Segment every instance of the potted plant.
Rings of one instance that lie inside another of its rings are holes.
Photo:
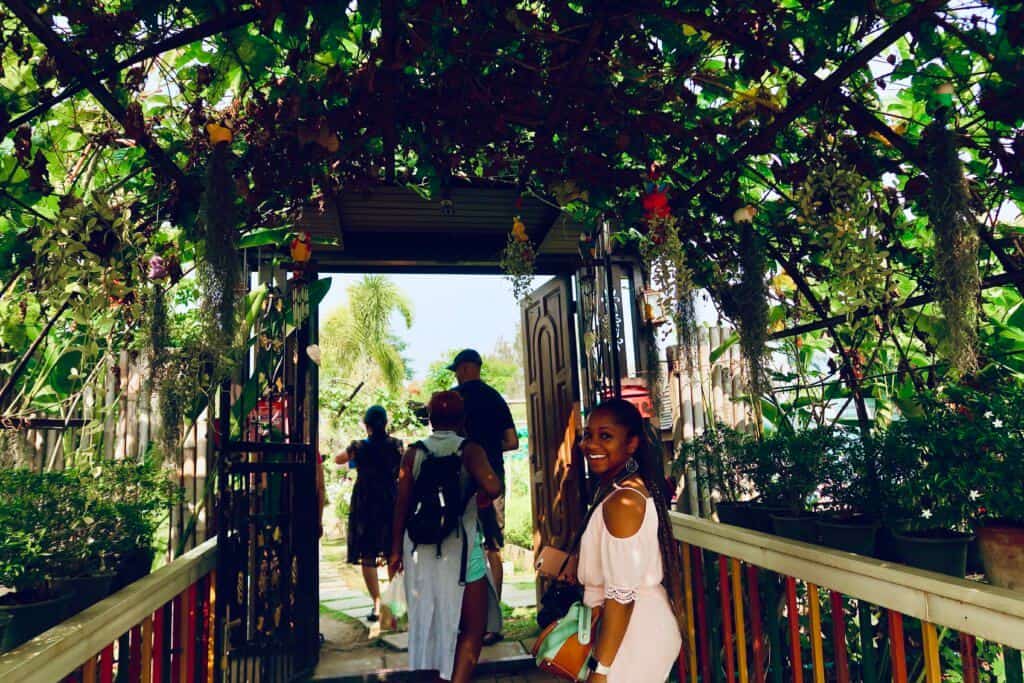
[[[966,572],[968,544],[974,539],[966,523],[971,516],[970,478],[965,474],[974,466],[974,435],[966,411],[923,396],[921,415],[893,422],[884,435],[880,452],[880,487],[886,504],[884,508],[885,523],[895,543],[896,556],[905,564],[962,578]]]
[[[71,510],[59,497],[63,473],[37,473],[26,470],[0,470],[0,535],[4,552],[0,554],[0,584],[14,590],[0,597],[0,613],[6,613],[8,622],[0,642],[0,652],[11,649],[60,622],[65,616],[72,593],[55,591],[49,581],[49,566],[52,548],[57,547],[60,537],[73,522]]]
[[[181,498],[182,492],[168,479],[152,450],[142,462],[126,461],[105,461],[94,468],[92,488],[95,496],[108,501],[115,513],[112,525],[104,531],[106,537],[111,539],[109,550],[116,559],[116,573],[112,590],[117,591],[150,573],[154,559],[153,539],[160,522],[169,512],[170,506]]]
[[[763,503],[771,507],[769,512],[773,532],[781,536],[809,543],[817,542],[817,530],[811,505],[822,480],[821,464],[836,447],[833,431],[823,427],[808,430],[775,432],[760,442],[751,445],[745,452],[751,465],[750,473]]]
[[[92,485],[93,479],[88,473],[70,469],[64,471],[59,487],[55,492],[68,508],[68,517],[72,522],[57,535],[50,556],[51,586],[58,591],[65,590],[74,592],[69,608],[69,616],[76,614],[109,595],[115,574],[112,563],[114,550],[117,542],[116,532],[118,512],[110,500],[96,493]]]
[[[1019,380],[998,381],[982,390],[958,386],[949,392],[970,419],[964,419],[965,438],[974,442],[963,474],[984,570],[989,580],[995,585],[1015,590],[1024,590],[1024,386]]]
[[[816,520],[822,545],[836,549],[872,557],[875,553],[879,521],[880,494],[877,467],[877,443],[873,440],[839,436],[834,455],[825,459],[822,470],[824,478],[821,491],[823,500],[827,501],[828,511]]]
[[[753,490],[750,480],[745,476],[745,469],[740,456],[750,436],[716,421],[692,440],[682,443],[675,462],[673,475],[677,476],[687,469],[695,471],[698,490],[709,491],[715,498],[715,509],[720,522],[755,529],[749,508]]]

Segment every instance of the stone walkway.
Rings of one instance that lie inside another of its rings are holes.
[[[422,680],[408,671],[407,634],[403,632],[381,635],[381,623],[366,621],[372,602],[361,582],[356,586],[348,585],[353,579],[341,576],[334,564],[322,560],[320,566],[320,598],[322,607],[342,613],[351,620],[357,620],[362,629],[352,621],[332,618],[329,613],[321,612],[321,630],[325,637],[319,664],[311,680],[319,682],[401,680]],[[556,679],[537,672],[526,648],[530,643],[502,641],[483,650],[475,681],[510,683],[545,683]],[[531,607],[536,602],[532,583],[520,580],[506,583],[503,587],[503,602],[512,607]]]

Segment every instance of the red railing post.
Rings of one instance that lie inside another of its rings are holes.
[[[836,591],[830,591],[833,642],[835,657],[835,672],[837,683],[850,683],[850,672],[847,652],[845,614],[842,595]]]
[[[892,667],[892,677],[894,683],[907,683],[907,673],[905,651],[905,644],[902,614],[891,610],[887,610],[889,629],[890,647]]]
[[[113,670],[114,648],[114,644],[110,643],[101,651],[100,660],[99,683],[113,683]]]
[[[165,659],[167,654],[165,650],[165,610],[162,605],[153,613],[153,650],[152,683],[164,683]]]
[[[786,586],[787,608],[790,639],[792,677],[793,683],[802,683],[802,657],[799,614],[797,606],[795,577],[786,576],[785,581]]]
[[[170,618],[171,648],[170,667],[172,683],[179,683],[181,679],[182,668],[183,642],[182,615],[185,608],[183,595],[179,594],[172,601],[172,612]]]
[[[197,585],[192,583],[186,591],[186,605],[184,631],[184,655],[182,664],[183,678],[182,683],[190,683],[194,679],[197,644],[196,633],[196,617]]]
[[[141,625],[135,625],[130,632],[130,641],[128,667],[128,679],[131,683],[135,683],[141,680],[142,650],[142,642],[141,644],[142,632]]]
[[[979,683],[979,676],[975,636],[965,633],[960,632],[959,635],[959,643],[962,660],[962,669],[963,683]]]
[[[766,680],[763,662],[764,656],[761,601],[758,585],[758,570],[756,566],[747,563],[746,568],[748,588],[752,642],[752,651],[755,682],[762,683]]]

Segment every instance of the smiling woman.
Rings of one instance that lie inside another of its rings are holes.
[[[661,681],[666,678],[681,647],[682,607],[678,551],[668,524],[663,478],[648,449],[642,418],[635,405],[617,398],[602,403],[593,410],[584,429],[581,446],[592,472],[598,476],[602,490],[608,491],[591,516],[581,539],[578,578],[584,589],[584,604],[600,610],[602,621],[591,657],[589,682]]]

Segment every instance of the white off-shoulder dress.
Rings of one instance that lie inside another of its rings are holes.
[[[639,530],[628,538],[619,538],[610,533],[604,522],[603,501],[592,515],[581,539],[578,578],[585,589],[584,603],[591,607],[601,606],[608,599],[622,603],[635,602],[626,632],[607,676],[608,683],[660,683],[666,680],[678,656],[682,642],[680,631],[666,592],[662,584],[663,568],[658,539],[658,518],[654,502],[648,497],[643,521]],[[634,489],[616,486],[621,492],[612,495],[644,495]]]

